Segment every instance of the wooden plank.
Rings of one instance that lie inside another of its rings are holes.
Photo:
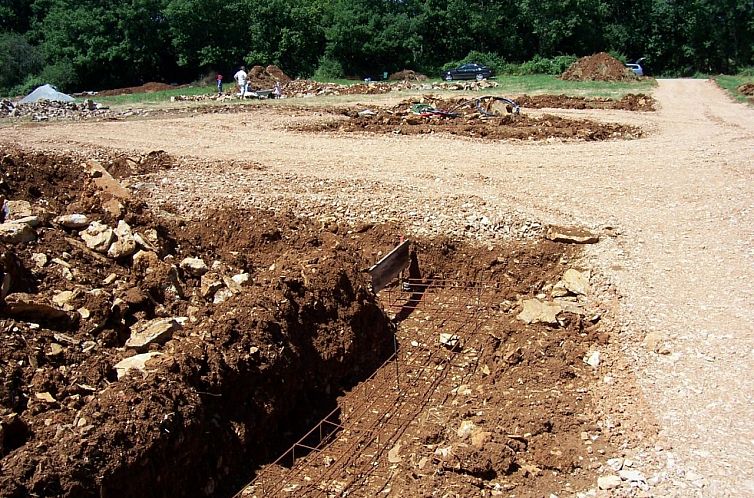
[[[368,270],[372,278],[372,288],[376,294],[395,278],[405,268],[409,265],[410,259],[409,251],[410,241],[405,240],[385,256]]]

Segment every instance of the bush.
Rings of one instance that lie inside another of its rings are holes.
[[[0,35],[0,92],[7,93],[16,86],[21,84],[29,75],[35,73],[41,68],[42,62],[42,58],[38,48],[30,45],[22,35],[15,33],[4,33]]]
[[[344,74],[343,68],[340,62],[328,56],[324,56],[319,59],[318,66],[312,78],[319,81],[337,79],[342,78]]]
[[[48,83],[56,87],[59,91],[66,92],[75,90],[75,86],[79,83],[78,77],[75,69],[70,61],[64,60],[44,67],[39,76],[43,80],[43,83]]]
[[[555,75],[561,75],[571,64],[577,60],[577,57],[569,55],[563,56],[558,56],[551,58],[544,58],[536,54],[531,60],[518,65],[514,64],[508,64],[504,71],[509,74],[522,75],[542,74]]]

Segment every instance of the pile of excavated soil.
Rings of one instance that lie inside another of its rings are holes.
[[[594,55],[581,58],[573,63],[561,76],[561,79],[573,81],[629,81],[636,80],[639,78],[631,70],[625,67],[623,63],[606,53],[602,52]]]
[[[120,157],[82,164],[84,158],[3,148],[0,235],[1,281],[0,320],[0,497],[43,496],[217,496],[240,490],[255,468],[271,461],[339,403],[367,403],[366,398],[344,396],[355,384],[371,375],[393,349],[394,326],[371,290],[364,270],[395,245],[404,229],[388,224],[366,224],[357,228],[340,226],[337,221],[314,223],[292,215],[229,208],[187,218],[158,214],[120,185],[118,178],[175,166],[176,160],[159,151],[138,158]],[[439,474],[443,486],[467,490],[499,485],[546,493],[593,481],[591,466],[610,438],[597,427],[587,387],[595,378],[582,360],[592,347],[605,341],[575,295],[558,282],[576,253],[567,246],[547,241],[478,247],[447,238],[415,241],[424,278],[498,282],[490,308],[481,309],[496,326],[484,333],[478,374],[462,392],[465,403],[452,401],[443,387],[437,394],[447,400],[433,408],[431,422],[409,430],[416,451],[431,455],[446,444],[468,451],[461,465],[445,458],[429,458],[425,476],[395,486],[424,493]],[[543,296],[561,311],[554,322],[518,319],[523,299]],[[471,422],[489,446],[472,447],[456,440],[456,425]],[[416,332],[436,336],[425,315],[416,314]],[[401,348],[414,348],[412,328],[405,328]]]
[[[592,97],[581,97],[561,95],[537,95],[533,96],[525,95],[516,98],[515,101],[520,107],[525,108],[541,109],[546,108],[569,109],[611,109],[643,112],[644,111],[656,111],[656,102],[654,98],[643,94],[628,94],[617,100],[608,98]]]
[[[287,75],[278,67],[274,65],[270,65],[266,67],[260,66],[254,66],[248,73],[248,80],[252,88],[271,88],[277,83],[285,85],[291,82],[291,78]]]
[[[181,86],[172,85],[164,83],[154,82],[150,82],[139,86],[106,90],[97,92],[97,96],[108,96],[143,93],[149,93],[177,88],[181,88]]]
[[[392,74],[389,76],[388,80],[393,81],[425,81],[429,78],[425,75],[411,70],[406,69]]]
[[[578,120],[550,115],[531,117],[524,114],[509,114],[504,110],[497,115],[489,116],[481,112],[476,99],[443,99],[427,96],[420,98],[408,99],[389,109],[362,110],[352,109],[334,109],[330,112],[346,117],[292,126],[294,130],[308,132],[367,132],[371,133],[416,135],[439,133],[492,140],[504,140],[508,139],[527,140],[566,139],[593,141],[598,140],[639,138],[642,134],[641,130],[635,127],[617,124],[602,123],[586,120]]]
[[[296,218],[255,211],[221,211],[196,221],[158,218],[125,191],[105,168],[83,167],[80,158],[2,150],[2,195],[7,217],[0,225],[0,258],[3,286],[0,308],[0,496],[179,496],[212,495],[232,487],[233,476],[277,453],[289,431],[295,433],[313,423],[343,389],[369,374],[392,349],[391,328],[360,270],[374,261],[362,261],[357,239],[332,227],[326,230]],[[171,163],[161,152],[130,165],[117,158],[109,165],[127,174]]]
[[[745,83],[737,88],[738,91],[743,94],[749,96],[754,96],[754,83]]]

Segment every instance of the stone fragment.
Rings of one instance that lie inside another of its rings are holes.
[[[631,470],[625,469],[619,471],[619,477],[624,480],[630,483],[646,483],[646,479],[642,473],[636,470]]]
[[[5,205],[7,212],[6,221],[15,221],[23,218],[33,216],[32,205],[28,201],[22,200],[8,200]]]
[[[225,286],[217,291],[214,295],[213,300],[213,304],[220,304],[228,299],[233,296],[233,291]]]
[[[597,481],[599,490],[608,490],[617,488],[622,486],[622,481],[620,477],[616,475],[609,475],[605,476],[600,476]]]
[[[78,293],[74,291],[63,291],[58,293],[52,297],[52,302],[59,307],[67,311],[75,309],[69,303],[76,297]]]
[[[70,214],[68,215],[63,215],[56,217],[53,221],[58,224],[68,229],[77,230],[81,230],[86,228],[90,224],[90,220],[86,215],[82,214]]]
[[[588,276],[574,269],[569,269],[563,274],[562,281],[566,289],[576,295],[587,295],[590,290],[589,280]]]
[[[463,420],[460,425],[456,432],[459,438],[465,439],[478,429],[476,425],[473,421],[467,420]]]
[[[623,458],[612,458],[607,460],[607,465],[617,472],[623,468],[624,460]]]
[[[483,431],[478,430],[471,434],[471,442],[472,446],[478,449],[483,449],[487,443],[491,440],[492,434],[491,432]]]
[[[131,348],[139,352],[144,352],[148,350],[150,344],[163,344],[172,337],[173,332],[181,328],[181,326],[175,318],[163,318],[149,321],[145,323],[138,323],[132,327],[131,335],[125,344],[126,347]]]
[[[40,393],[35,393],[35,398],[41,401],[43,401],[49,403],[55,403],[56,399],[48,392],[38,392]]]
[[[40,218],[37,216],[31,215],[33,216],[28,216],[20,218],[13,221],[16,223],[26,224],[32,228],[35,228],[39,226],[41,222]]]
[[[547,230],[545,236],[547,239],[557,242],[585,244],[599,242],[599,236],[581,228],[573,227],[568,227],[550,226]]]
[[[566,288],[565,283],[561,280],[554,285],[551,291],[551,295],[553,298],[564,297],[570,295],[570,291]]]
[[[592,351],[585,356],[583,360],[586,364],[592,366],[590,367],[596,368],[599,366],[601,359],[601,355],[599,351]]]
[[[200,276],[204,274],[208,271],[208,267],[202,258],[197,258],[187,257],[182,260],[180,264],[181,269],[193,276]]]
[[[83,231],[79,233],[88,248],[100,253],[106,253],[115,238],[114,231],[108,226],[97,221],[94,221]]]
[[[124,214],[125,208],[123,204],[116,198],[112,198],[102,203],[102,208],[114,218],[118,219]]]
[[[558,324],[557,315],[563,310],[559,304],[550,302],[544,302],[537,299],[529,299],[522,302],[523,309],[516,318],[528,324],[537,323]]]
[[[402,457],[400,455],[401,444],[399,443],[392,448],[388,451],[388,459],[389,463],[399,463],[402,461]]]
[[[63,347],[59,344],[55,343],[51,343],[50,345],[50,349],[49,353],[46,354],[49,356],[54,357],[59,355],[63,353],[64,351]]]
[[[460,342],[459,336],[454,334],[448,333],[441,333],[439,336],[439,343],[444,346],[448,348],[452,349],[458,346]]]
[[[90,160],[85,163],[85,168],[89,173],[97,187],[102,191],[117,199],[124,200],[128,199],[130,195],[129,191],[122,186],[101,164],[94,160]]]
[[[208,272],[201,276],[200,295],[206,299],[211,299],[219,289],[220,290],[225,285],[221,276],[215,272]]]
[[[115,365],[114,366],[118,380],[124,377],[130,370],[134,369],[139,371],[144,375],[151,371],[147,363],[151,360],[159,357],[166,356],[162,353],[156,352],[150,352],[146,353],[138,354],[122,360]]]
[[[30,226],[28,224],[15,222],[8,222],[0,224],[0,242],[8,243],[12,244],[29,242],[36,240],[36,231]]]
[[[137,244],[147,250],[156,252],[155,246],[143,235],[138,232],[134,232],[133,235],[135,240]]]
[[[33,262],[36,267],[41,269],[42,268],[46,265],[48,261],[48,257],[46,254],[42,253],[33,253],[31,257],[32,262]]]
[[[239,286],[244,286],[248,284],[250,280],[250,275],[247,273],[241,273],[232,276],[232,280]]]
[[[6,296],[6,305],[3,311],[4,315],[20,320],[36,323],[48,323],[56,328],[73,326],[78,320],[78,313],[74,312],[70,313],[52,306],[43,302],[39,302],[35,301],[35,296],[17,292]]]
[[[134,255],[132,259],[132,268],[138,273],[142,274],[149,273],[159,266],[160,260],[156,253],[148,250],[139,250]]]
[[[130,227],[125,221],[119,220],[114,232],[116,239],[109,248],[107,252],[108,256],[117,259],[130,256],[136,251],[136,242]]]

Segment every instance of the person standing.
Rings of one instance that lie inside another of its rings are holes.
[[[240,96],[243,97],[246,91],[247,77],[248,76],[245,70],[245,66],[241,66],[238,72],[235,73],[234,78],[237,84],[239,91]]]
[[[223,91],[223,85],[222,81],[223,79],[223,75],[219,73],[218,72],[216,78],[218,95],[222,95]]]

